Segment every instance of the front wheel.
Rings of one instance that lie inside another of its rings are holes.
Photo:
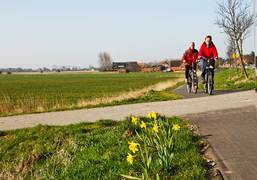
[[[190,75],[189,78],[187,80],[187,92],[190,93],[191,93],[192,89],[192,79]]]
[[[187,92],[190,93],[191,93],[191,84],[187,83]]]
[[[193,76],[192,80],[193,78],[192,88],[191,88],[193,93],[195,93],[196,95],[198,88],[198,78],[196,72],[193,72],[192,78]]]
[[[204,91],[207,95],[208,91],[208,78],[209,80],[207,73],[206,75],[204,87]]]
[[[207,86],[207,91],[209,95],[212,95],[213,89],[213,80],[211,72],[208,77]]]
[[[193,86],[192,88],[192,92],[195,94],[197,94],[198,87],[197,86]]]

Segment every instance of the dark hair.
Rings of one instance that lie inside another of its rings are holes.
[[[209,38],[212,42],[212,36],[211,35],[207,35],[205,38],[205,40]]]

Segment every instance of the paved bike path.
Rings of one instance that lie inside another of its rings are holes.
[[[244,106],[246,107],[216,111],[202,113],[184,116],[183,118],[187,118],[193,121],[193,123],[197,125],[202,136],[206,138],[209,142],[216,155],[217,162],[220,168],[225,179],[238,180],[257,180],[257,106]]]
[[[216,111],[212,111],[182,116],[182,118],[189,119],[196,125],[197,125],[202,136],[208,140],[215,154],[215,158],[219,168],[222,172],[225,179],[250,180],[257,180],[257,105],[248,106],[246,105],[239,108],[233,108]],[[203,91],[199,91],[198,94],[188,94],[186,86],[182,86],[172,91],[181,94],[185,99],[204,97],[209,97]],[[217,95],[221,95],[225,96],[231,93],[240,94],[240,92],[236,90],[214,90],[213,96]],[[252,97],[257,103],[256,95]],[[210,104],[210,106],[214,106],[217,104]],[[227,100],[224,98],[223,102]]]
[[[6,130],[24,128],[33,127],[39,124],[54,125],[65,125],[83,122],[92,122],[97,121],[101,119],[110,119],[118,121],[122,120],[131,114],[144,116],[148,113],[154,111],[162,114],[168,116],[179,116],[189,114],[193,114],[206,112],[233,108],[237,108],[254,105],[255,107],[257,104],[257,97],[255,91],[246,91],[242,92],[220,95],[210,96],[188,99],[184,99],[173,101],[155,102],[149,103],[135,104],[98,108],[77,110],[58,112],[53,112],[37,114],[23,115],[7,117],[0,117],[0,130]]]
[[[178,94],[179,94],[183,96],[183,98],[195,98],[204,97],[208,97],[209,95],[205,93],[203,89],[198,89],[198,90],[197,94],[192,93],[188,93],[187,90],[187,89],[186,85],[182,85],[184,86],[181,86],[171,91]],[[215,90],[214,88],[212,96],[219,95],[230,94],[228,93],[242,92],[242,90]]]

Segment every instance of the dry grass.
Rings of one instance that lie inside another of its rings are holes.
[[[106,97],[101,98],[97,98],[93,100],[80,100],[77,105],[78,107],[82,107],[93,106],[101,104],[107,104],[111,103],[115,101],[120,101],[129,99],[133,98],[137,98],[142,96],[149,92],[150,91],[161,91],[174,86],[178,83],[184,80],[184,78],[177,78],[179,79],[163,82],[161,82],[156,84],[139,90],[126,92],[120,94],[116,96]]]

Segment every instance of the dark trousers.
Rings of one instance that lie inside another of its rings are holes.
[[[192,67],[195,71],[196,69],[196,63],[192,64],[192,66],[188,65],[185,66],[185,76],[187,80],[189,77],[189,71]]]

